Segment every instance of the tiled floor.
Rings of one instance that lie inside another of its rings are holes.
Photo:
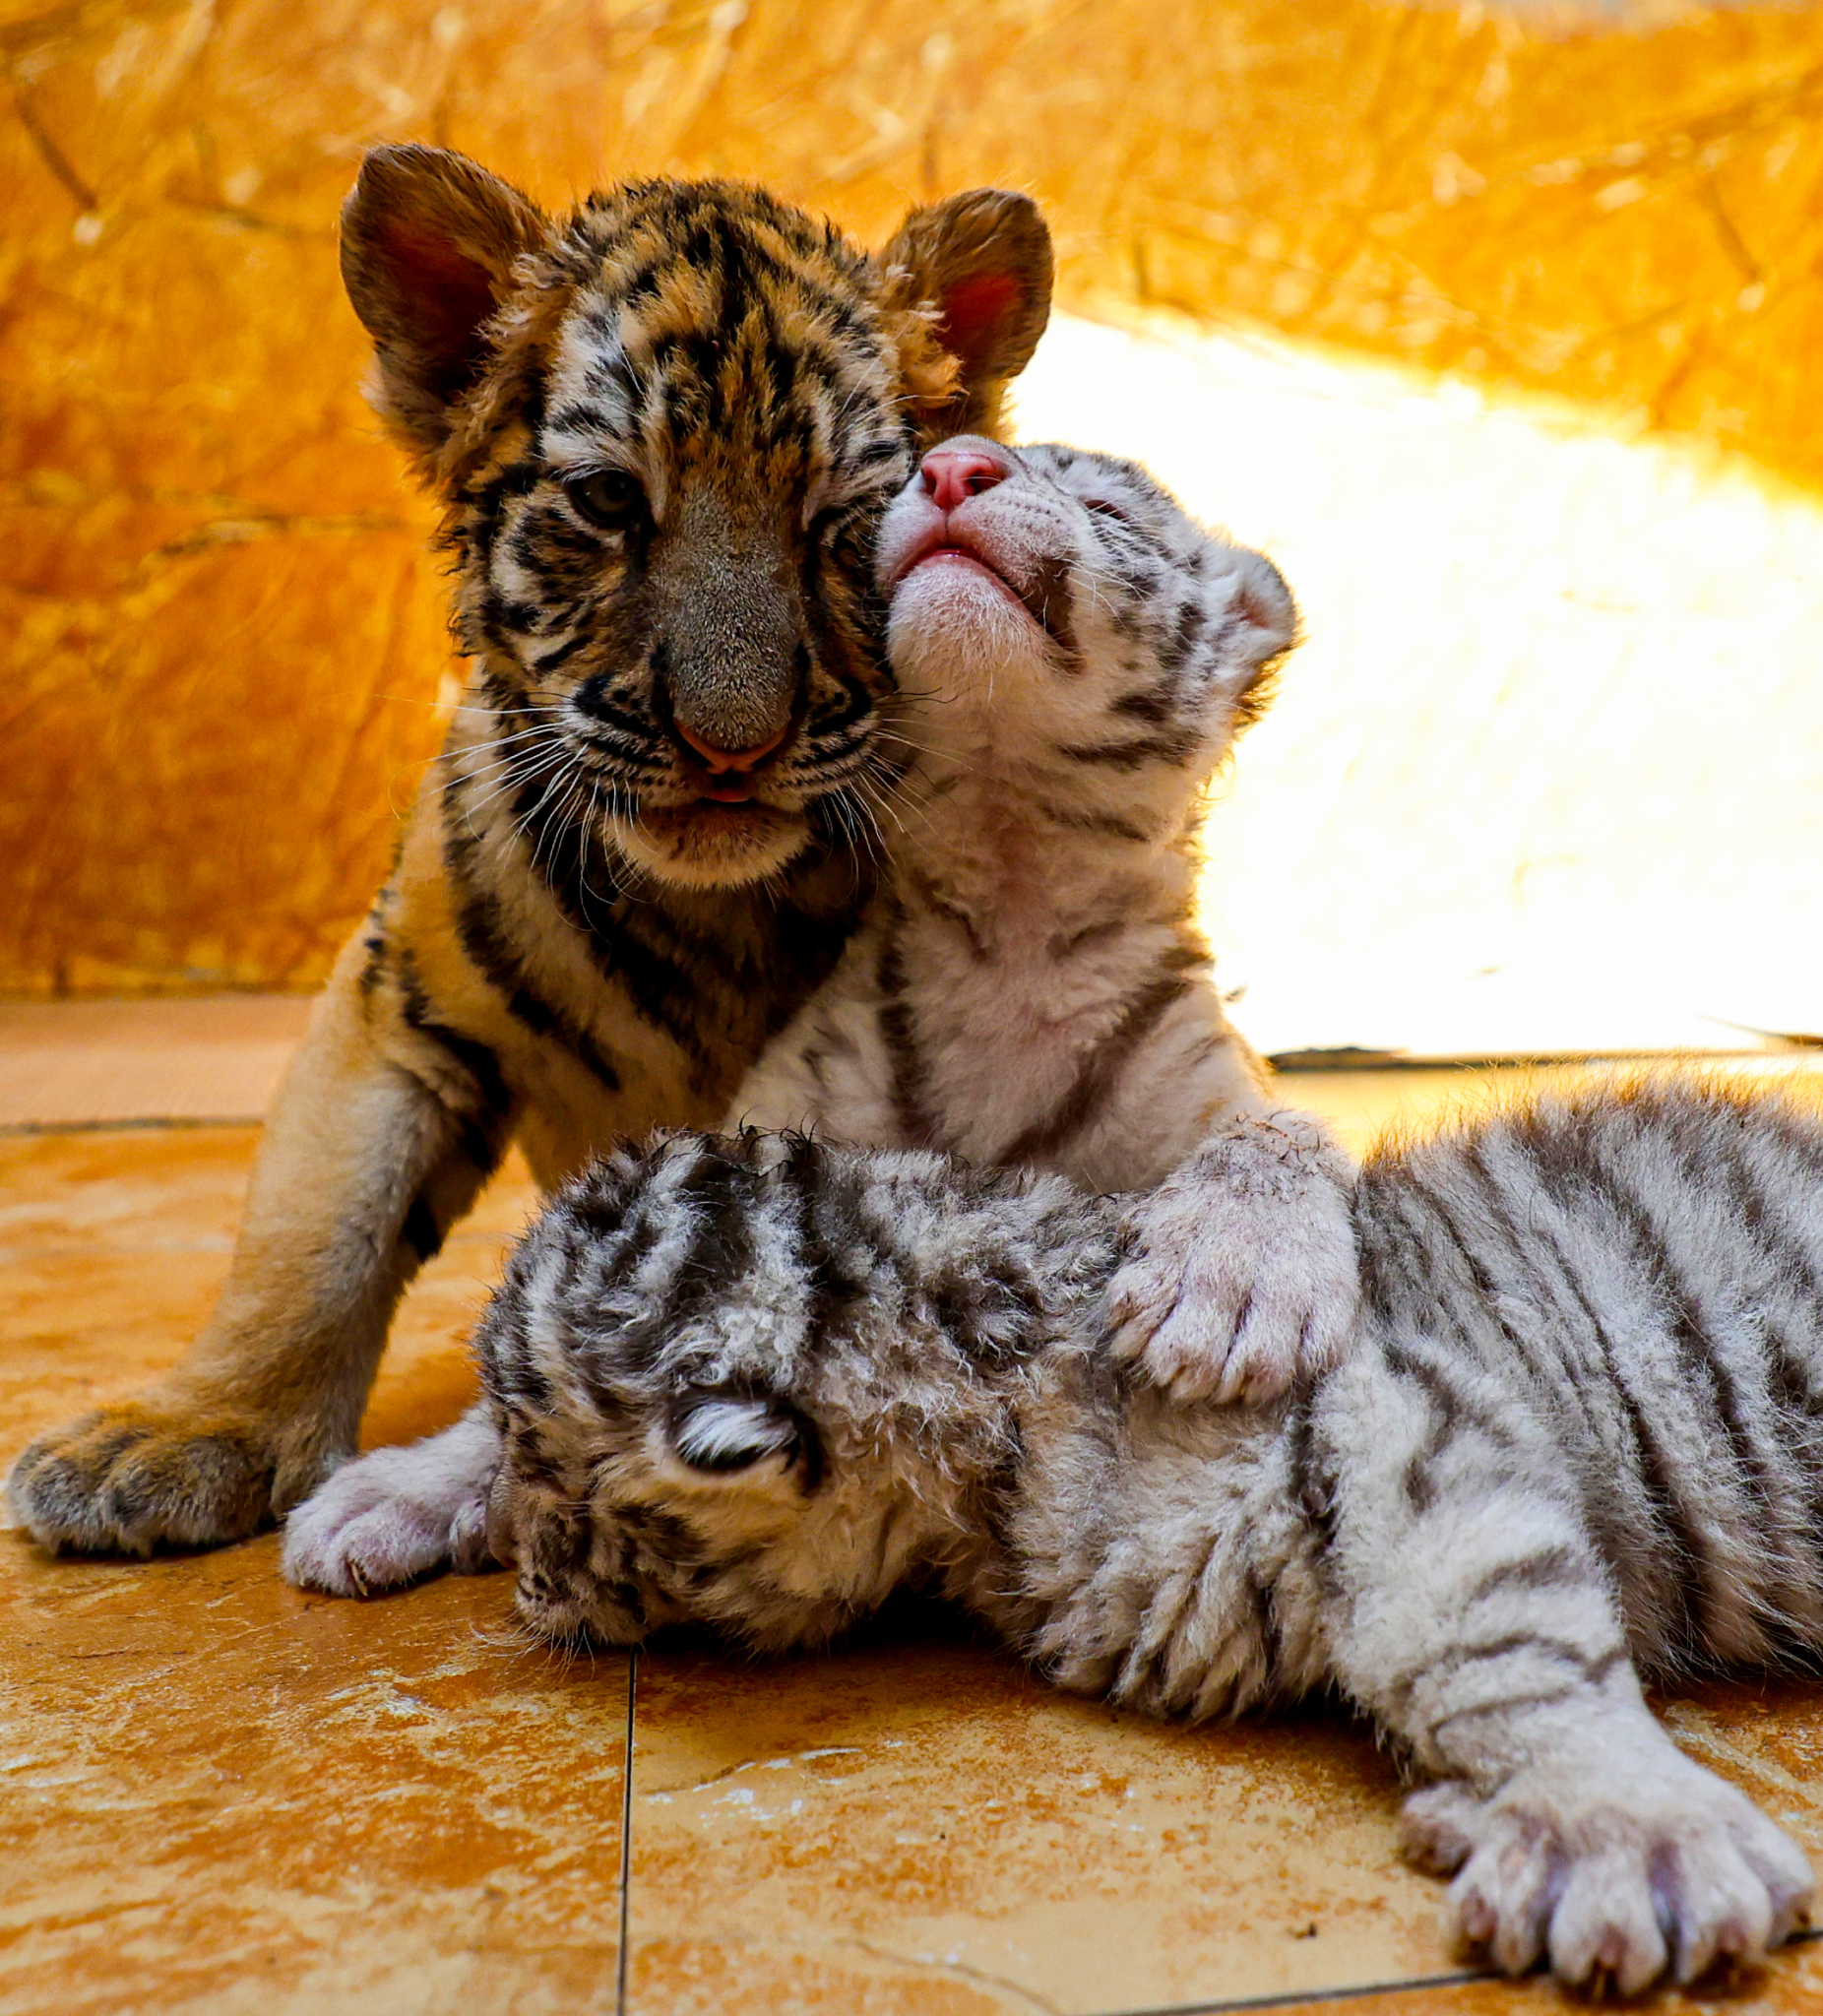
[[[1360,2016],[1519,2016],[1567,2006],[1548,1985],[1472,1981],[1437,1932],[1437,1887],[1396,1858],[1394,1774],[1359,1729],[1320,1712],[1229,1730],[1186,1732],[1054,1695],[942,1618],[909,1609],[832,1657],[754,1667],[680,1648],[640,1659],[561,1660],[514,1640],[504,1579],[445,1580],[373,1606],[307,1598],[279,1583],[272,1538],[218,1553],[130,1564],[56,1562],[15,1534],[0,1536],[0,2011],[12,2016],[199,2010],[284,2016],[737,2015],[806,2010],[838,2016],[1080,2016],[1260,2003]],[[17,1133],[0,1141],[0,1460],[46,1423],[132,1384],[177,1355],[220,1280],[256,1129],[197,1126]],[[442,1424],[465,1401],[461,1336],[532,1191],[514,1167],[411,1292],[368,1420],[371,1441],[396,1440]],[[1780,1813],[1823,1857],[1823,1696],[1807,1686],[1709,1688],[1669,1706],[1681,1738]],[[194,1117],[218,1077],[205,1044],[89,1010],[85,1028],[38,1020],[31,1041],[63,1049],[60,1118],[119,1120],[163,1103]],[[1395,1108],[1420,1109],[1476,1082],[1454,1073],[1295,1079],[1292,1094],[1335,1115],[1354,1139]],[[1823,2008],[1823,1944],[1796,1947],[1756,1980],[1656,2008],[1782,2012]],[[282,1047],[279,1010],[250,1005],[219,1040]]]

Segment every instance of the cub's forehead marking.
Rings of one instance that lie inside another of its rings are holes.
[[[875,331],[835,321],[836,303],[805,287],[778,303],[752,301],[731,321],[713,299],[672,298],[656,314],[651,293],[623,298],[604,281],[562,321],[550,361],[547,402],[537,445],[546,461],[562,472],[598,468],[605,459],[637,465],[659,503],[672,453],[700,429],[703,402],[755,417],[763,412],[774,452],[793,446],[802,460],[805,480],[804,521],[895,478],[910,453],[909,423],[900,410],[890,355]]]
[[[642,430],[642,410],[652,391],[636,367],[618,318],[609,307],[599,303],[586,305],[563,322],[549,369],[546,414],[540,436],[545,455],[558,460],[565,450],[578,456],[601,449],[603,437],[634,437]]]

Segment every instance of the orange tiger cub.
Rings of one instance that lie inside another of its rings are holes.
[[[1044,222],[1023,195],[975,190],[915,211],[877,255],[760,190],[725,181],[626,183],[554,217],[460,155],[407,145],[371,153],[343,214],[342,267],[351,302],[375,345],[374,404],[443,505],[459,641],[472,667],[445,751],[409,817],[395,871],[342,956],[269,1121],[226,1289],[191,1354],[154,1388],[39,1438],[13,1467],[14,1506],[46,1546],[100,1552],[225,1542],[273,1522],[350,1452],[397,1299],[517,1138],[541,1183],[554,1184],[616,1137],[718,1117],[749,1063],[832,968],[868,895],[871,802],[894,778],[893,704],[871,550],[878,517],[928,443],[963,428],[995,433],[1004,386],[1029,360],[1048,314],[1052,260]]]

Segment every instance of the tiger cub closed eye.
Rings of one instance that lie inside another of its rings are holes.
[[[791,1136],[685,1137],[608,1159],[573,1187],[517,1251],[477,1340],[506,1453],[487,1510],[496,1550],[517,1560],[519,1615],[541,1638],[630,1646],[668,1622],[702,1622],[762,1650],[825,1643],[910,1578],[937,1585],[1061,1685],[1159,1713],[1206,1718],[1337,1685],[1430,1782],[1406,1801],[1407,1846],[1453,1881],[1455,1926],[1510,1973],[1545,1958],[1561,1978],[1637,1991],[1666,1971],[1687,1983],[1720,1957],[1753,1960],[1801,1922],[1813,1887],[1804,1855],[1743,1796],[1679,1751],[1646,1708],[1640,1684],[1724,1666],[1815,1666],[1823,1651],[1823,1123],[1780,1100],[1672,1081],[1526,1106],[1370,1157],[1355,1201],[1365,1293],[1349,1352],[1270,1409],[1176,1404],[1101,1348],[1102,1302],[1147,1200],[1086,1195],[1049,1173],[972,1169],[928,1152],[851,1153]]]

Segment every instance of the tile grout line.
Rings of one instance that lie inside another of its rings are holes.
[[[1476,1970],[1329,1987],[1274,1991],[1258,1995],[1181,2003],[1104,2012],[1104,2016],[1227,2016],[1227,2012],[1310,2008],[1367,1996],[1504,1981],[1509,1978],[1490,1971]]]
[[[626,1726],[623,1755],[623,1784],[621,1809],[621,1855],[619,1884],[619,1926],[616,1965],[615,2016],[626,2016],[630,1914],[630,1891],[632,1847],[633,1783],[639,1649],[635,1646],[629,1650]]]
[[[1523,1981],[1541,1978],[1536,1969],[1517,1979],[1491,1970],[1472,1970],[1426,1977],[1414,1977],[1325,1988],[1275,1991],[1260,1995],[1162,2005],[1103,2012],[1103,2016],[1229,2016],[1251,2011],[1311,2008],[1364,1997],[1489,1983],[1519,1986]],[[1777,1952],[1823,1940],[1823,1926],[1806,1927],[1790,1934]]]
[[[156,1115],[41,1121],[16,1121],[0,1123],[0,1138],[28,1138],[118,1132],[191,1131],[217,1129],[237,1129],[263,1126],[264,1114],[229,1115]]]

